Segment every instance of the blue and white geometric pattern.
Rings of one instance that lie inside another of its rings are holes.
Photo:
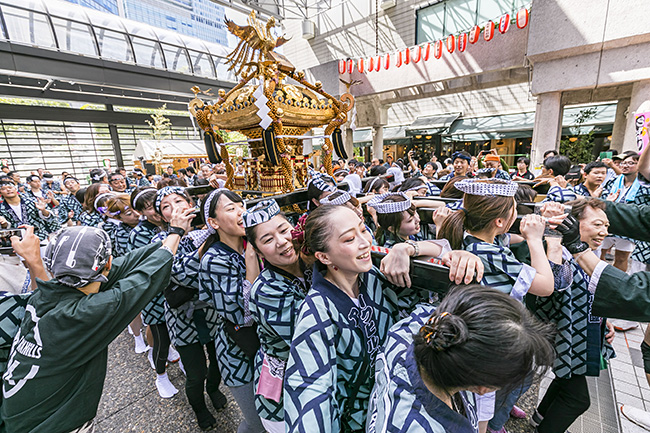
[[[318,269],[314,270],[312,287],[300,308],[285,373],[284,396],[285,421],[289,432],[306,432],[316,428],[323,433],[361,430],[365,428],[369,396],[374,383],[374,370],[375,356],[384,343],[388,330],[398,319],[397,296],[392,287],[374,266],[370,271],[359,276],[359,306],[355,305],[351,298],[325,279]],[[355,397],[350,395],[357,389]]]
[[[518,188],[518,184],[512,181],[508,178],[507,180],[501,179],[493,179],[489,182],[479,179],[464,179],[459,181],[454,184],[455,188],[467,194],[483,196],[501,196],[510,197],[514,196]]]
[[[550,187],[547,193],[546,197],[542,202],[555,202],[562,203],[570,201],[577,199],[577,196],[574,190],[570,188],[563,188],[557,185]]]
[[[462,390],[459,394],[464,407],[465,416],[454,411],[430,392],[422,380],[413,353],[413,334],[417,334],[435,310],[434,305],[420,304],[412,314],[392,327],[388,334],[383,352],[377,356],[376,371],[376,382],[370,398],[367,433],[381,432],[412,433],[478,432],[478,421],[474,394]]]
[[[0,292],[0,374],[5,373],[7,362],[9,357],[11,346],[20,326],[22,320],[25,314],[25,309],[32,292],[18,295],[6,292]]]
[[[574,375],[598,376],[600,371],[601,359],[607,360],[615,356],[613,348],[605,341],[606,328],[605,324],[606,320],[591,314],[594,295],[588,290],[589,278],[568,252],[563,247],[563,265],[550,262],[556,281],[554,293],[548,297],[536,297],[536,316],[542,320],[554,323],[557,329],[555,340],[555,345],[557,356],[553,365],[553,371],[557,377],[567,379]],[[563,274],[569,274],[568,281],[561,281],[566,279],[556,277]]]
[[[93,227],[98,227],[103,220],[102,215],[98,212],[94,210],[90,212],[84,210],[79,217],[79,221],[81,225]]]
[[[159,232],[159,228],[155,225],[146,220],[142,220],[129,234],[129,252],[150,244],[155,235]],[[165,323],[164,297],[161,292],[147,304],[142,311],[143,322],[149,325],[160,324]]]
[[[253,207],[245,211],[242,216],[244,225],[247,228],[255,226],[262,223],[270,221],[272,218],[280,213],[280,208],[276,201],[272,199],[268,200],[264,200],[258,203]]]
[[[33,226],[35,230],[35,234],[42,240],[46,239],[49,234],[57,231],[60,227],[59,220],[50,209],[50,216],[45,219],[41,218],[39,211],[34,200],[30,200],[25,194],[20,194],[21,204],[22,221],[6,201],[0,201],[0,216],[4,217],[9,223],[11,228],[16,228],[24,224]]]
[[[57,208],[58,213],[59,221],[62,225],[70,219],[68,215],[71,210],[74,213],[71,219],[75,222],[78,220],[83,211],[82,205],[76,198],[73,194],[68,194],[64,195],[59,195],[59,205]]]
[[[289,356],[290,345],[293,337],[299,309],[311,285],[311,270],[305,274],[303,279],[294,276],[267,263],[264,269],[256,279],[251,289],[251,298],[250,307],[251,313],[258,325],[257,331],[261,344],[261,348],[255,359],[255,384],[259,382],[263,358],[263,353],[286,362]],[[261,418],[278,422],[284,421],[283,401],[277,402],[256,394],[255,399],[256,408]]]
[[[214,306],[219,316],[236,325],[243,326],[247,325],[245,317],[251,314],[245,310],[244,287],[246,272],[244,257],[220,241],[210,246],[203,256],[200,263],[199,282],[200,286],[199,299]],[[253,380],[253,359],[248,357],[230,337],[220,322],[215,341],[216,353],[222,377],[226,386],[241,386],[247,384]]]
[[[480,258],[484,265],[484,274],[481,283],[504,293],[509,294],[513,297],[521,300],[528,291],[536,274],[535,269],[518,261],[508,247],[509,243],[509,235],[500,235],[495,238],[494,244],[490,244],[466,233],[463,242],[466,250],[474,254]]]
[[[366,204],[375,209],[379,213],[384,214],[401,212],[408,210],[411,206],[411,201],[407,195],[403,192],[391,192],[375,196]],[[383,202],[387,197],[400,196],[405,200],[399,201],[393,201]]]

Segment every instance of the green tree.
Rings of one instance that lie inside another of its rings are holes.
[[[151,137],[155,140],[160,140],[167,139],[171,138],[171,130],[172,126],[171,121],[162,114],[166,111],[166,104],[165,104],[154,112],[156,113],[149,115],[153,119],[153,123],[147,119],[146,122],[151,128]]]
[[[566,156],[575,164],[582,163],[590,163],[593,159],[592,151],[594,143],[593,128],[587,133],[583,133],[583,125],[596,116],[596,108],[584,109],[574,115],[575,121],[575,125],[570,128],[571,133],[573,136],[568,138],[562,139],[560,143],[560,154]]]

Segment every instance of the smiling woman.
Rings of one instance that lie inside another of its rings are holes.
[[[316,261],[312,282],[312,287],[301,306],[295,328],[286,369],[284,410],[288,431],[305,431],[313,427],[306,424],[316,419],[322,432],[353,431],[364,429],[369,396],[374,382],[372,371],[376,354],[383,343],[389,328],[398,318],[397,296],[393,288],[372,264],[370,256],[371,238],[364,224],[351,209],[344,206],[321,206],[311,212],[305,223],[305,243],[303,250],[315,257]],[[313,348],[319,348],[316,354]]]

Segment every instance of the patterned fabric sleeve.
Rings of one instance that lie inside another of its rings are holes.
[[[225,255],[215,253],[212,249],[206,252],[201,261],[200,273],[201,287],[202,294],[200,296],[200,300],[205,300],[208,293],[218,313],[223,317],[234,324],[242,326],[246,324],[244,309],[243,288],[245,275],[236,264]]]
[[[301,307],[292,344],[285,374],[284,396],[285,421],[288,432],[309,432],[317,426],[321,433],[339,432],[341,413],[335,395],[337,376],[337,366],[335,338],[336,328],[330,318],[321,313],[313,298],[308,297]]]
[[[142,226],[138,225],[132,230],[129,235],[129,251],[137,249],[147,245],[151,242],[152,236],[150,232]]]
[[[431,182],[427,182],[426,184],[428,191],[427,196],[440,196],[441,191],[440,189],[435,183]]]
[[[577,198],[575,192],[571,189],[566,188],[562,188],[559,186],[554,186],[549,189],[546,198],[542,201],[546,202],[551,201],[562,203],[574,200]]]
[[[481,283],[491,287],[502,292],[510,294],[515,299],[522,300],[524,296],[528,291],[536,274],[536,270],[530,266],[519,262],[511,252],[506,248],[484,242],[470,243],[466,248],[466,250],[478,256],[482,261],[485,267],[484,276]]]
[[[183,286],[198,289],[199,285],[200,259],[198,250],[175,255],[174,263],[172,267],[172,280],[176,283]]]

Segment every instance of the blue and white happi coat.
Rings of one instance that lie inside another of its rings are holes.
[[[306,270],[303,278],[299,278],[271,265],[267,262],[264,268],[251,287],[250,310],[253,317],[258,324],[257,332],[260,339],[261,347],[255,359],[255,384],[259,382],[264,356],[275,358],[277,365],[285,364],[289,357],[290,345],[293,337],[299,309],[311,285],[312,269]],[[256,393],[255,398],[256,409],[261,418],[272,421],[279,422],[284,421],[283,401],[276,402]]]
[[[238,326],[250,326],[255,325],[249,310],[250,290],[251,284],[246,279],[245,257],[220,241],[212,244],[202,257],[200,264],[199,282],[200,286],[199,299],[212,304],[220,317],[229,321]],[[253,381],[253,371],[254,359],[248,358],[242,350],[231,338],[224,329],[224,322],[220,322],[217,331],[215,342],[216,353],[222,377],[226,386],[233,387],[245,385]]]
[[[58,215],[59,220],[61,224],[65,224],[70,219],[68,215],[70,211],[73,211],[72,221],[77,222],[80,216],[83,212],[82,205],[76,198],[74,194],[67,194],[58,196],[59,205],[57,209]]]
[[[375,382],[369,404],[367,433],[385,432],[398,433],[478,433],[478,419],[474,394],[463,390],[457,394],[463,407],[463,414],[453,410],[429,391],[421,378],[414,354],[413,335],[418,333],[420,329],[434,312],[436,307],[428,304],[420,304],[410,316],[399,322],[390,329],[382,352],[377,356]]]
[[[215,339],[220,319],[215,309],[211,303],[199,300],[199,279],[200,267],[199,248],[207,236],[202,235],[207,230],[198,230],[190,232],[181,238],[172,267],[170,285],[189,287],[195,289],[196,293],[191,300],[176,308],[170,307],[168,303],[164,300],[165,318],[171,341],[175,347],[184,346],[197,343],[206,344]],[[153,243],[167,239],[168,233],[164,231],[152,238]]]
[[[150,244],[155,235],[159,233],[159,227],[147,220],[141,220],[137,226],[133,228],[129,234],[129,252]],[[143,322],[147,325],[155,325],[165,323],[164,297],[162,293],[158,293],[145,307],[142,311],[142,316]]]
[[[553,294],[547,297],[536,297],[536,316],[544,321],[551,322],[556,325],[555,347],[557,355],[553,365],[553,372],[559,378],[568,379],[575,375],[598,376],[601,368],[601,359],[608,360],[615,356],[614,349],[604,338],[607,332],[606,320],[591,313],[594,296],[588,289],[589,283],[589,277],[573,258],[571,254],[563,246],[563,265],[551,262],[555,283],[555,289]]]
[[[361,430],[365,428],[369,396],[374,384],[374,359],[384,343],[388,330],[398,319],[397,295],[390,284],[374,266],[369,272],[361,274],[358,279],[359,295],[356,301],[325,279],[318,269],[314,269],[312,287],[300,308],[285,374],[284,397],[285,420],[288,432],[309,432],[315,429],[324,433]]]
[[[36,206],[36,202],[28,198],[23,194],[19,195],[21,200],[20,207],[22,216],[20,218],[6,201],[0,201],[0,216],[4,217],[10,225],[9,228],[16,228],[22,225],[30,225],[34,227],[34,233],[42,240],[46,239],[49,234],[55,232],[60,228],[60,224],[54,212],[50,209],[50,214],[48,218],[43,218],[41,213]]]
[[[103,216],[98,212],[94,211],[88,212],[89,211],[84,211],[80,214],[78,219],[81,225],[94,227],[98,227],[103,221]]]
[[[111,244],[114,249],[115,241],[115,233],[120,225],[121,225],[121,221],[113,218],[107,218],[101,222],[98,227],[105,231],[109,236],[110,241],[111,239]]]
[[[112,233],[111,241],[113,249],[113,256],[118,257],[122,256],[126,254],[130,251],[129,241],[129,237],[133,227],[127,225],[121,222],[115,229]]]
[[[530,266],[519,262],[509,248],[510,236],[506,234],[496,236],[493,245],[481,240],[465,232],[464,241],[464,249],[479,257],[484,265],[484,273],[481,284],[491,287],[521,301],[529,289],[536,274],[536,270]]]

